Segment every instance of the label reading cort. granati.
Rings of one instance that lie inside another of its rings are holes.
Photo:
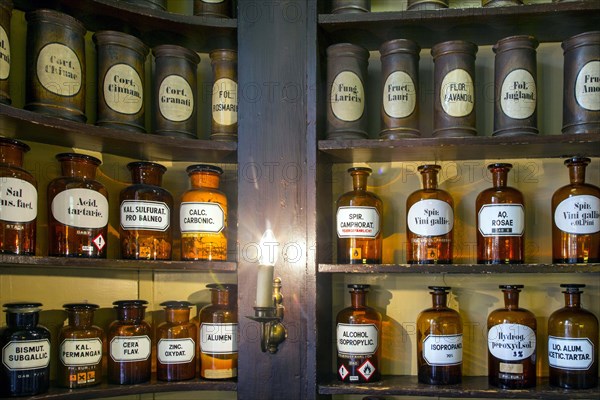
[[[2,349],[2,363],[8,370],[13,371],[36,369],[44,368],[48,366],[50,361],[50,342],[47,338],[42,340],[18,341],[12,341],[6,344]]]
[[[142,201],[126,200],[121,203],[120,212],[120,224],[124,230],[133,230],[137,229],[144,230],[165,231],[170,225],[170,208],[166,203],[153,201]]]
[[[468,72],[462,69],[454,69],[446,74],[441,84],[440,93],[440,99],[443,110],[449,115],[453,117],[463,117],[468,115],[473,111],[475,98],[473,79]]]
[[[38,55],[36,67],[37,74],[40,84],[49,91],[57,95],[68,97],[76,95],[81,90],[82,84],[82,67],[76,53],[68,47],[59,43],[51,43],[44,46],[40,51]]]
[[[483,237],[504,236],[522,236],[524,232],[525,218],[523,205],[519,204],[486,204],[479,210],[478,217],[478,228]]]
[[[590,339],[586,338],[571,338],[548,336],[548,359],[550,367],[568,370],[588,370],[594,362],[594,346]]]
[[[24,180],[10,177],[2,177],[0,180],[0,220],[10,222],[23,223],[33,221],[37,215],[37,190],[32,184]]]
[[[339,238],[374,238],[379,234],[380,228],[380,217],[376,208],[372,207],[344,207],[338,207],[336,218],[337,226],[337,234]]]
[[[537,92],[535,80],[530,72],[524,69],[517,69],[510,72],[505,78],[502,84],[500,96],[500,102],[503,113],[507,116],[514,119],[525,119],[530,117],[535,112],[537,99]]]
[[[365,100],[363,83],[355,72],[347,71],[341,71],[335,78],[331,87],[330,106],[335,117],[343,121],[351,122],[360,119],[363,114],[365,106]]]
[[[557,227],[562,231],[572,234],[592,234],[600,231],[600,198],[589,195],[579,195],[570,197],[562,201],[557,207],[554,214],[554,221]]]
[[[337,344],[337,351],[339,356],[350,356],[354,357],[359,356],[371,356],[377,351],[378,345],[378,328],[373,324],[348,324],[338,323],[336,332]]]
[[[383,96],[383,104],[385,113],[393,118],[405,118],[409,116],[414,112],[416,105],[416,92],[414,83],[410,75],[403,71],[395,71],[388,76],[384,85]]]
[[[95,365],[102,361],[102,342],[100,338],[95,338],[93,339],[66,339],[60,344],[59,356],[60,360],[64,365],[69,367]]]
[[[0,80],[8,79],[10,72],[11,56],[9,39],[7,33],[4,28],[0,25]]]
[[[158,98],[159,109],[163,117],[168,120],[175,122],[179,122],[187,120],[192,116],[194,109],[194,101],[192,89],[189,83],[182,77],[178,75],[169,75],[162,80],[159,89]]]
[[[575,97],[578,104],[585,109],[591,111],[596,111],[600,110],[600,61],[594,60],[596,61],[590,61],[581,68],[577,76],[575,86]]]
[[[217,124],[226,126],[236,124],[238,120],[238,102],[237,93],[238,85],[234,80],[227,78],[221,78],[216,81],[213,86],[212,99],[212,118]]]
[[[223,209],[220,204],[207,202],[182,202],[180,209],[180,228],[181,232],[200,232],[217,233],[223,230],[225,226],[225,215]]]
[[[116,64],[109,68],[104,77],[103,86],[104,99],[108,107],[114,111],[123,114],[131,115],[137,113],[142,109],[144,94],[142,81],[137,71],[129,65],[125,64]]]
[[[428,335],[423,342],[423,359],[430,365],[454,365],[462,363],[463,350],[462,352],[463,334],[456,334],[454,335]]]
[[[141,336],[116,336],[111,340],[109,348],[110,352],[110,356],[114,361],[121,362],[127,362],[142,361],[148,359],[151,353],[151,342],[149,337],[145,335]]]
[[[447,202],[434,199],[429,200],[421,200],[414,204],[409,210],[407,216],[407,222],[409,230],[417,235],[424,236],[440,236],[449,233],[453,227],[454,216],[452,207]]]
[[[56,195],[52,201],[51,208],[52,214],[57,221],[62,224],[74,227],[92,229],[104,228],[108,223],[108,212],[109,208],[107,198],[95,190],[76,188],[78,189],[68,189]]]
[[[536,334],[532,329],[525,325],[508,323],[503,323],[491,327],[488,332],[488,349],[493,356],[504,361],[516,361],[525,359],[536,353]]]

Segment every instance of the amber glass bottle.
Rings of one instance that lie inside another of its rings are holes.
[[[0,137],[0,253],[26,255],[34,255],[36,243],[37,193],[37,184],[35,178],[28,172],[22,169],[24,153],[30,150],[29,146],[17,140]]]
[[[211,290],[211,304],[202,308],[200,312],[200,377],[208,379],[222,379],[233,378],[237,376],[238,354],[238,328],[237,299],[237,285],[229,284],[210,284],[206,286]]]
[[[337,369],[338,379],[344,382],[361,383],[378,381],[381,377],[380,365],[381,351],[381,327],[382,319],[381,314],[374,309],[366,305],[366,295],[371,285],[357,284],[349,284],[351,299],[351,305],[338,313],[336,319]]]
[[[186,170],[190,178],[192,188],[182,195],[180,209],[181,251],[181,260],[227,260],[227,197],[219,190],[220,176],[224,173],[222,169],[216,166],[200,164],[189,166]]]
[[[438,385],[443,384],[455,384],[462,382],[462,346],[463,342],[462,327],[462,321],[459,313],[447,306],[447,294],[451,287],[429,286],[432,295],[433,307],[422,311],[417,318],[417,345],[418,379],[421,383]]]
[[[166,322],[160,324],[157,330],[157,379],[165,381],[178,381],[194,379],[196,371],[196,345],[195,338],[197,338],[198,332],[197,326],[190,321],[190,308],[192,304],[186,301],[168,301],[160,304],[165,308]]]
[[[105,187],[95,180],[96,171],[101,161],[94,157],[82,154],[72,153],[61,153],[55,157],[61,164],[62,176],[51,181],[48,186],[48,206],[49,256],[83,257],[90,258],[106,258],[107,249],[108,203],[108,193]]]
[[[445,264],[452,263],[453,257],[453,226],[454,222],[453,199],[449,193],[437,188],[437,175],[441,168],[437,165],[422,165],[417,168],[422,176],[423,188],[414,192],[408,196],[406,204],[407,216],[407,262],[417,264]]]
[[[172,253],[172,242],[171,211],[173,207],[173,199],[170,193],[161,187],[162,177],[166,170],[164,166],[150,162],[132,162],[127,165],[132,175],[132,185],[122,190],[120,194],[120,228],[121,258],[130,259],[170,260]]]
[[[507,186],[507,177],[512,165],[504,163],[497,163],[488,165],[488,170],[491,171],[493,187],[480,192],[476,200],[477,248],[477,262],[483,264],[505,264],[524,263],[524,230],[525,224],[524,199],[522,193],[517,189]]]
[[[600,187],[585,183],[585,168],[592,161],[588,158],[580,157],[572,157],[564,161],[569,170],[570,184],[560,188],[552,195],[552,243],[553,263],[595,263],[600,262]]]
[[[565,307],[558,310],[551,314],[548,321],[548,356],[550,385],[568,389],[584,389],[596,387],[598,383],[598,360],[599,330],[598,319],[590,312],[582,308],[580,298],[584,284],[560,284],[565,290]]]
[[[489,314],[487,322],[488,334],[488,374],[489,384],[504,389],[521,389],[536,386],[536,318],[530,311],[519,307],[519,292],[523,285],[499,285],[504,294],[505,307],[493,311]]]
[[[345,264],[366,264],[382,262],[382,226],[383,204],[381,199],[374,193],[367,191],[367,180],[372,171],[370,168],[358,167],[347,169],[352,178],[353,190],[340,196],[336,203],[337,254],[337,262]]]
[[[71,303],[63,305],[68,315],[68,325],[61,328],[59,339],[60,346],[59,351],[58,375],[57,377],[59,385],[71,389],[92,386],[102,382],[102,361],[105,336],[103,330],[93,324],[94,311],[100,307],[98,305],[85,303]]]

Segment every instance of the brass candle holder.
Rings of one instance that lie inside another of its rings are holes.
[[[248,318],[261,323],[261,348],[262,352],[268,352],[274,355],[278,350],[278,346],[287,338],[287,331],[282,322],[284,315],[283,296],[281,293],[281,279],[278,277],[273,280],[273,307],[254,307],[255,312],[255,316],[246,316]]]

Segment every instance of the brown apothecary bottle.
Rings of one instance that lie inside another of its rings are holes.
[[[237,301],[237,285],[231,284],[209,284],[205,286],[211,290],[211,304],[202,308],[199,313],[200,327],[200,377],[207,379],[225,379],[237,377],[238,357],[238,324]]]
[[[552,255],[554,263],[595,263],[600,262],[600,188],[585,182],[585,174],[586,166],[592,161],[588,158],[582,157],[573,157],[568,159],[563,163],[569,168],[569,184],[556,190],[552,197]]]
[[[238,94],[237,71],[237,51],[229,49],[215,49],[209,53],[213,75],[212,97],[211,110],[211,130],[210,139],[214,140],[233,141],[237,141],[238,119]]]
[[[59,336],[59,357],[57,377],[59,386],[71,389],[87,387],[100,384],[103,376],[102,363],[105,344],[105,336],[103,330],[97,326],[93,325],[94,312],[100,307],[96,304],[82,303],[63,304],[68,316],[68,324],[61,328]]]
[[[488,376],[489,384],[504,389],[522,389],[536,386],[536,333],[537,323],[534,314],[527,310],[519,307],[519,294],[524,285],[500,285],[499,287],[504,294],[504,307],[495,310],[490,313],[487,320],[488,339]]]
[[[24,154],[30,150],[29,145],[17,140],[0,137],[0,254],[35,255],[36,241],[37,201],[38,200],[36,179],[27,171],[22,169]]]
[[[170,260],[172,255],[172,237],[171,214],[173,207],[173,197],[167,190],[161,187],[163,174],[166,172],[167,168],[154,162],[132,162],[127,165],[132,177],[132,184],[120,192],[120,225],[119,229],[121,249],[121,258],[128,259]]]
[[[481,264],[509,264],[524,263],[524,246],[525,212],[524,198],[520,190],[507,186],[508,180],[508,173],[513,165],[506,163],[496,163],[488,165],[488,169],[492,174],[493,187],[482,191],[476,198],[477,253],[477,262]]]
[[[193,15],[198,16],[204,16],[222,18],[232,18],[232,0],[194,0]]]
[[[196,349],[196,339],[198,336],[198,329],[196,325],[190,321],[190,310],[192,303],[185,301],[167,301],[160,304],[165,309],[166,321],[162,323],[158,326],[156,334],[157,374],[157,379],[164,381],[181,381],[195,378],[197,364]]]
[[[48,208],[49,256],[56,256],[99,258],[106,258],[107,248],[108,216],[109,211],[107,190],[101,183],[95,180],[97,168],[102,162],[98,159],[92,156],[76,153],[61,153],[55,156],[61,164],[62,176],[53,180],[49,183],[47,193]]]
[[[10,75],[11,59],[10,36],[10,23],[12,14],[13,4],[11,0],[0,0],[0,103],[11,104],[9,79]]]
[[[360,13],[369,12],[371,11],[371,0],[331,0],[331,13],[334,14]]]

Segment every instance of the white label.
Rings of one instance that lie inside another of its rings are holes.
[[[423,342],[423,356],[428,365],[454,365],[462,363],[463,349],[463,334],[456,334],[454,335],[428,335]]]
[[[579,195],[570,197],[562,201],[557,207],[554,214],[554,220],[557,227],[562,231],[572,234],[592,234],[600,231],[600,198],[589,195]]]
[[[127,362],[142,361],[148,359],[151,353],[151,342],[149,336],[143,335],[145,336],[115,336],[110,343],[110,355],[113,360],[117,362]]]
[[[7,33],[4,28],[0,25],[0,80],[8,79],[10,72],[10,65],[11,59],[10,46],[9,39]]]
[[[102,339],[96,338],[94,339],[65,339],[60,346],[59,358],[63,365],[70,367],[80,366],[95,365],[100,363],[102,359]]]
[[[67,97],[76,95],[81,90],[82,84],[82,68],[79,60],[75,52],[65,45],[57,43],[50,43],[43,47],[38,54],[36,69],[38,78],[42,86],[54,94]]]
[[[417,96],[414,83],[410,75],[403,71],[395,71],[388,76],[384,85],[383,94],[383,104],[385,113],[393,118],[405,118],[412,114],[415,109]]]
[[[338,74],[333,81],[331,89],[330,103],[334,116],[343,121],[351,122],[360,119],[363,114],[365,106],[365,100],[363,84],[359,77],[354,72],[348,71],[343,71]]]
[[[200,349],[203,354],[233,354],[238,352],[238,323],[202,323],[200,329]]]
[[[52,201],[51,209],[53,217],[60,223],[73,227],[93,229],[102,228],[106,226],[108,222],[108,200],[100,193],[96,191],[88,189],[76,188],[78,189],[69,189],[57,194]]]
[[[119,113],[130,115],[138,113],[141,109],[143,105],[143,84],[140,76],[134,68],[126,64],[116,64],[109,68],[104,77],[103,86],[104,99],[109,108]]]
[[[212,101],[212,117],[215,122],[220,125],[232,125],[237,123],[238,119],[238,102],[237,93],[238,85],[234,80],[227,78],[220,78],[213,84]]]
[[[133,230],[137,229],[144,230],[165,231],[170,225],[170,209],[166,203],[153,201],[142,201],[126,200],[121,203],[120,212],[120,224],[124,230]]]
[[[550,367],[569,370],[588,370],[592,365],[594,361],[594,346],[591,340],[587,338],[569,338],[550,336],[548,338],[548,359]]]
[[[375,354],[378,347],[378,330],[376,326],[372,324],[343,324],[339,323],[337,326],[336,338],[337,336],[337,350],[339,354],[351,356],[356,356],[360,355],[369,356]]]
[[[468,115],[473,111],[475,98],[473,81],[468,72],[462,69],[454,69],[445,76],[442,82],[440,90],[440,99],[443,110],[449,115],[453,117],[463,117]]]
[[[484,237],[507,236],[522,236],[524,232],[525,218],[523,205],[519,204],[486,204],[479,210],[478,219],[478,227],[479,231]]]
[[[502,84],[500,96],[500,102],[503,113],[509,117],[515,119],[525,119],[530,117],[535,112],[537,99],[537,92],[535,80],[530,72],[524,69],[518,69],[510,72],[505,78]]]
[[[577,76],[575,87],[575,97],[578,104],[585,109],[592,111],[596,111],[600,110],[600,61],[590,61],[581,68]]]
[[[2,362],[7,369],[13,371],[45,368],[48,367],[50,360],[50,342],[47,338],[42,340],[20,341],[12,341],[6,344],[2,350]]]
[[[503,323],[491,327],[488,332],[488,349],[493,356],[501,360],[508,361],[516,361],[526,359],[535,353],[536,349],[536,334],[532,329],[524,325],[508,323]]]
[[[32,184],[24,180],[10,177],[2,177],[0,180],[0,220],[12,222],[23,223],[33,221],[37,215],[37,190]]]
[[[433,199],[419,201],[412,206],[408,212],[407,218],[408,228],[415,234],[421,236],[439,236],[447,234],[452,231],[454,217],[452,208],[447,202]]]
[[[182,339],[160,339],[157,345],[157,357],[159,362],[163,364],[179,364],[192,362],[195,356],[195,343],[193,339],[189,338]]]
[[[168,120],[176,122],[184,121],[188,119],[192,116],[194,109],[194,101],[192,89],[189,83],[182,77],[178,75],[171,75],[164,78],[159,87],[158,99],[159,109],[163,117]]]
[[[336,215],[337,235],[341,238],[374,238],[379,234],[380,228],[380,217],[376,208],[372,207],[339,207]]]
[[[220,204],[207,202],[182,202],[180,209],[180,228],[181,232],[200,232],[217,233],[224,229],[225,218],[223,209]]]

